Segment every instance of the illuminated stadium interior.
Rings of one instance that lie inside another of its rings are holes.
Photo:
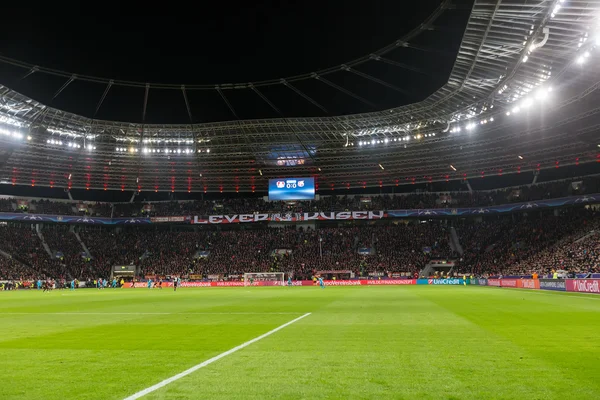
[[[223,122],[199,123],[185,118],[178,124],[128,123],[85,117],[44,104],[22,94],[7,80],[1,89],[2,153],[0,164],[0,179],[6,184],[78,189],[174,192],[266,192],[268,179],[292,175],[316,177],[318,191],[440,182],[528,172],[597,161],[596,104],[599,72],[593,67],[598,56],[598,23],[595,6],[582,6],[580,2],[557,3],[556,14],[547,1],[538,4],[500,3],[496,5],[475,1],[446,83],[420,101],[402,106],[343,116],[296,117],[283,115],[269,119],[239,119]],[[359,104],[377,103],[361,85],[356,88],[336,84],[330,74],[345,76],[383,63],[378,57],[391,57],[433,26],[444,23],[444,14],[457,12],[446,0],[417,28],[390,45],[355,61],[298,78],[289,94],[302,97],[311,107],[322,100],[300,90],[305,80],[327,86],[326,82],[334,83],[338,93]],[[3,65],[23,80],[42,76],[61,77],[63,83],[51,94],[57,99],[76,90],[78,84],[94,84],[104,89],[95,106],[101,109],[123,82],[60,72],[2,57]],[[236,118],[234,96],[237,91],[254,92],[252,103],[261,102],[280,112],[281,108],[268,96],[267,87],[284,84],[277,79],[261,83],[222,85],[196,89],[217,92]],[[143,116],[148,116],[147,106],[164,92],[177,90],[183,110],[193,110],[186,96],[194,87],[161,88],[158,84],[135,83]],[[388,90],[388,98],[396,91],[375,73],[361,77],[373,88]],[[385,69],[395,68],[383,62]],[[410,74],[397,68],[397,73]]]
[[[164,399],[199,398],[336,398],[599,399],[600,217],[600,0],[424,0],[417,2],[326,2],[315,7],[292,2],[199,5],[203,12],[161,9],[157,16],[121,12],[79,9],[60,14],[58,5],[12,4],[4,25],[9,40],[0,43],[0,370],[6,373],[0,398]]]

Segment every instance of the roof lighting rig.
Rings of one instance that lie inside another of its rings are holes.
[[[0,85],[0,142],[20,143],[0,169],[3,176],[10,176],[15,169],[17,183],[29,181],[29,175],[37,172],[36,185],[44,186],[45,174],[71,178],[55,185],[64,184],[74,187],[199,191],[264,190],[269,178],[281,176],[315,176],[322,187],[359,187],[439,181],[522,171],[596,161],[597,141],[591,146],[577,138],[598,124],[592,117],[593,105],[580,101],[600,87],[600,71],[595,67],[600,53],[600,6],[597,2],[549,1],[532,3],[524,0],[494,2],[475,0],[464,38],[448,82],[423,101],[383,111],[343,116],[304,118],[281,118],[198,124],[139,124],[91,119],[51,108]],[[295,147],[311,154],[302,163],[288,164],[272,157],[278,150]],[[286,79],[288,90],[301,89],[298,83]],[[348,65],[346,73],[360,72],[357,65]],[[254,85],[254,89],[266,96],[261,86]],[[226,97],[227,86],[218,86]],[[372,60],[378,62],[386,58],[379,55]]]

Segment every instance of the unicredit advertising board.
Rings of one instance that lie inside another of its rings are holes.
[[[416,283],[422,285],[459,285],[463,283],[461,279],[452,278],[450,279],[418,279]]]
[[[578,279],[574,280],[566,280],[566,290],[572,292],[596,293],[600,294],[600,280],[594,279]]]
[[[283,178],[279,179],[269,179],[269,189],[268,196],[270,201],[281,200],[313,200],[315,196],[315,187],[314,178]]]

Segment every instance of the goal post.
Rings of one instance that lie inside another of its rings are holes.
[[[284,286],[285,273],[281,272],[265,272],[263,273],[244,273],[244,286],[248,286],[252,285],[259,286]]]

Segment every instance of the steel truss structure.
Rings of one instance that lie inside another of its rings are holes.
[[[503,1],[476,0],[452,71],[447,83],[423,101],[385,111],[335,117],[309,118],[285,118],[197,124],[157,125],[115,122],[86,118],[46,106],[0,85],[0,180],[6,183],[74,188],[157,191],[265,191],[269,178],[288,176],[315,176],[321,189],[339,189],[449,180],[538,170],[562,165],[598,161],[600,69],[594,67],[600,58],[600,0],[586,1],[571,0]],[[278,83],[292,86],[293,81],[279,82],[264,81],[251,85],[261,99],[270,102],[260,91],[259,86]],[[216,87],[226,102],[226,93],[231,87]],[[344,64],[345,71],[356,72],[354,65]],[[150,85],[145,85],[144,109],[147,101]],[[314,74],[309,78],[325,80],[325,74]],[[397,41],[393,46],[406,46],[409,42]],[[375,59],[382,56],[377,53],[368,56]],[[107,85],[104,97],[114,82]]]

